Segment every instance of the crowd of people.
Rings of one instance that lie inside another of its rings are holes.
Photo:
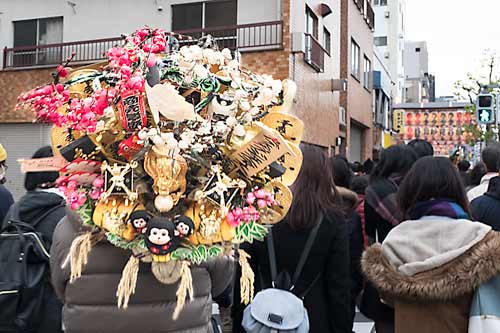
[[[255,274],[255,292],[279,285],[303,299],[309,318],[310,332],[352,333],[356,306],[367,317],[374,321],[377,333],[448,332],[464,333],[468,331],[473,296],[480,286],[500,273],[500,233],[500,173],[500,148],[492,144],[483,150],[481,162],[472,167],[466,160],[456,163],[445,157],[434,157],[433,147],[424,140],[414,140],[408,144],[389,147],[382,152],[379,160],[351,164],[343,157],[329,157],[319,147],[301,144],[304,159],[301,171],[292,188],[294,198],[286,219],[272,228],[274,264],[270,261],[269,242],[259,242],[243,245]],[[131,303],[140,305],[126,310],[115,308],[114,288],[128,255],[122,250],[102,243],[91,255],[98,258],[85,268],[77,283],[70,283],[69,268],[65,265],[72,241],[80,231],[78,217],[65,207],[65,196],[54,187],[58,172],[31,172],[26,174],[25,185],[27,193],[15,203],[7,189],[0,184],[0,217],[3,222],[2,230],[8,227],[10,219],[18,219],[30,225],[43,236],[46,247],[51,249],[50,273],[45,276],[42,305],[39,312],[40,326],[27,328],[25,332],[102,332],[131,332],[140,326],[144,332],[217,332],[219,326],[211,315],[213,306],[231,307],[232,332],[253,332],[242,324],[245,310],[239,299],[239,270],[231,257],[222,257],[196,268],[193,274],[194,297],[175,321],[166,313],[173,312],[176,287],[154,281],[150,270],[142,268],[138,278],[145,281],[132,297]],[[0,183],[5,183],[7,151],[0,145]],[[33,158],[53,156],[49,146],[38,149]],[[305,244],[313,240],[305,262],[300,263]],[[308,237],[314,229],[318,232],[316,237]],[[296,266],[303,266],[296,277]]]

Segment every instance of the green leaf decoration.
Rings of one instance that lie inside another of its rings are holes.
[[[215,96],[213,93],[209,93],[208,96],[201,100],[195,107],[195,112],[198,113],[202,111],[212,100]]]
[[[232,81],[231,79],[224,79],[220,77],[217,77],[217,81],[218,80],[220,84],[227,86],[230,86]]]
[[[213,246],[208,249],[208,256],[211,257],[217,257],[223,254],[223,248],[219,246]]]
[[[87,200],[84,205],[83,205],[77,209],[77,213],[78,213],[84,225],[93,226],[94,226],[93,220],[92,219],[93,213],[93,209],[90,198],[89,200],[88,198]]]
[[[259,241],[263,241],[267,233],[267,229],[263,226],[256,222],[252,221],[249,223],[242,223],[236,228],[235,235],[233,242],[238,244],[243,242],[247,242],[251,243],[255,240]]]
[[[214,92],[218,92],[220,88],[220,83],[216,78],[210,77],[211,78],[207,78],[200,81],[199,86],[200,84],[200,89],[205,92],[210,93]]]
[[[108,241],[115,246],[126,250],[130,250],[134,248],[146,249],[146,246],[142,235],[139,235],[137,238],[130,242],[115,234],[108,232],[105,234]]]
[[[177,260],[189,260],[192,252],[191,248],[181,247],[172,252],[171,257],[172,259]]]

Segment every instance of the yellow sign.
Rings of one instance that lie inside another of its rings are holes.
[[[384,149],[389,147],[393,145],[393,138],[390,132],[383,131],[383,147]]]
[[[404,127],[404,110],[394,110],[393,113],[393,130],[399,133],[401,133]]]

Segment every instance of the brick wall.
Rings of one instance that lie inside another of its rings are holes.
[[[271,75],[276,79],[284,79],[289,78],[289,52],[282,50],[278,50],[276,51],[270,51],[254,52],[244,53],[242,56],[242,66],[247,69],[258,74],[267,74]]]
[[[0,123],[15,123],[32,122],[34,119],[34,114],[28,110],[14,110],[16,104],[17,98],[20,94],[38,86],[47,83],[51,81],[51,72],[55,69],[48,69],[43,69],[16,70],[10,71],[0,71],[0,89],[1,93],[0,104]]]

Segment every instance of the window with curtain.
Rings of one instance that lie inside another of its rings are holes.
[[[360,48],[358,44],[356,43],[354,39],[352,39],[351,42],[351,73],[356,79],[360,80]]]
[[[32,46],[52,44],[61,43],[63,38],[63,17],[53,17],[51,18],[35,19],[29,20],[15,21],[13,22],[14,28],[14,47],[27,46]]]
[[[224,26],[233,26],[237,25],[237,0],[216,0],[214,1],[206,1],[172,5],[172,30],[177,32],[187,30],[198,30]],[[230,29],[221,31],[209,31],[207,32],[217,39],[219,47],[236,47],[236,29]],[[203,34],[200,32],[188,33],[195,38],[200,38]]]
[[[13,22],[14,30],[14,47],[29,46],[37,46],[63,43],[63,17],[51,17],[45,18],[16,21]],[[34,48],[31,50],[15,51],[13,57],[13,64],[21,66],[25,65],[28,66],[37,64],[39,65],[57,63],[63,61],[60,47],[50,47],[48,48]]]

